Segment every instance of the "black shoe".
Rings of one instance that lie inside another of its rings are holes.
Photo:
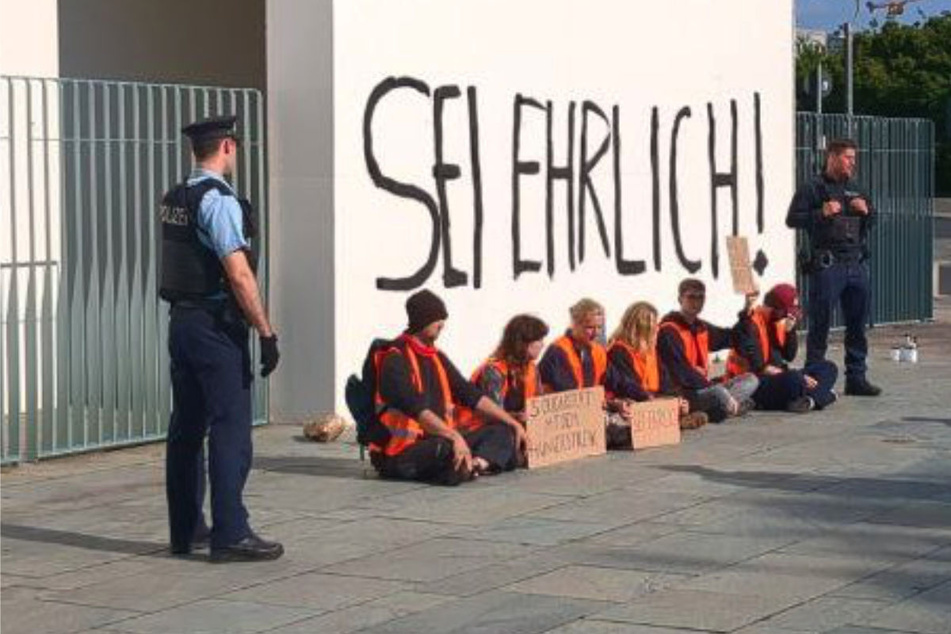
[[[222,547],[212,547],[210,553],[210,561],[218,563],[226,562],[272,560],[282,557],[284,550],[280,543],[267,541],[252,533],[250,535],[237,543]]]
[[[196,530],[191,542],[187,544],[172,544],[170,547],[170,553],[173,555],[189,555],[192,551],[205,549],[209,547],[211,531],[203,522]]]
[[[794,400],[787,405],[787,411],[801,414],[809,412],[815,408],[815,402],[812,397],[805,395]]]
[[[882,389],[863,378],[861,379],[846,382],[845,390],[845,394],[853,396],[869,396],[873,397],[881,394]]]

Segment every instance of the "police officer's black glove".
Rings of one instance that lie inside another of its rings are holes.
[[[259,337],[260,348],[261,352],[261,377],[267,377],[277,366],[279,361],[280,355],[277,344],[277,336],[273,334],[268,337]]]

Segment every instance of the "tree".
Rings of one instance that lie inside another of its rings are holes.
[[[951,14],[947,13],[910,25],[887,21],[881,27],[857,33],[854,37],[854,105],[856,114],[896,117],[921,117],[935,122],[936,142],[936,189],[939,195],[951,195],[951,83]],[[823,58],[824,72],[831,76],[833,83],[832,93],[824,100],[824,110],[831,112],[845,112],[845,102],[843,53],[826,53]],[[797,55],[797,74],[808,71],[809,65],[815,63],[815,55]],[[800,109],[814,110],[812,97],[805,96],[796,103]]]

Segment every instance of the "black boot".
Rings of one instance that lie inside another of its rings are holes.
[[[846,381],[845,394],[853,396],[877,396],[881,394],[882,390],[881,388],[871,383],[863,377],[859,379],[851,379]]]

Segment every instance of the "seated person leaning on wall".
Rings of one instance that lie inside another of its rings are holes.
[[[544,391],[550,393],[600,386],[605,387],[605,394],[613,391],[615,382],[614,371],[608,366],[606,349],[599,341],[604,328],[604,309],[598,302],[584,297],[570,308],[571,327],[547,348],[539,365],[539,370]],[[630,411],[627,401],[606,398],[604,405],[607,444],[608,448],[631,448]]]
[[[513,317],[504,328],[502,339],[493,354],[480,365],[472,375],[472,382],[523,425],[526,421],[525,407],[527,400],[542,393],[540,377],[535,363],[542,351],[549,329],[543,320],[531,315],[524,314]],[[460,413],[460,428],[473,431],[487,423],[485,417],[468,410]]]
[[[795,359],[798,349],[796,326],[800,313],[797,289],[789,284],[777,284],[766,294],[763,305],[741,312],[734,330],[734,347],[728,358],[726,375],[731,377],[753,371],[759,378],[759,385],[752,397],[758,409],[769,410],[786,410],[804,414],[814,409],[822,409],[835,402],[837,396],[832,389],[837,378],[838,371],[834,363],[824,360],[809,363],[801,370],[792,369],[789,364]]]
[[[665,367],[659,363],[656,346],[659,327],[657,309],[649,302],[637,302],[627,308],[617,328],[611,336],[607,351],[609,367],[614,369],[616,378],[613,397],[641,402],[664,396],[677,397],[680,405],[680,429],[694,429],[705,425],[708,420],[707,415],[700,411],[691,412],[689,403],[685,398],[678,397]]]
[[[705,285],[700,279],[688,278],[681,282],[678,289],[679,310],[667,314],[661,322],[657,345],[662,364],[666,367],[679,393],[690,402],[692,410],[706,412],[711,422],[720,422],[729,416],[745,415],[754,405],[750,398],[760,382],[752,373],[745,373],[723,382],[714,382],[709,375],[709,352],[731,348],[731,330],[714,326],[699,317],[705,302]]]
[[[384,446],[370,443],[371,463],[383,477],[428,481],[454,486],[477,475],[512,469],[518,464],[526,448],[525,433],[520,423],[463,377],[444,353],[436,348],[435,343],[443,328],[448,315],[445,305],[439,297],[426,289],[409,296],[406,305],[409,324],[405,332],[376,356],[377,409],[380,421],[390,434]],[[486,426],[470,433],[458,430],[455,409],[463,405],[504,424]]]

